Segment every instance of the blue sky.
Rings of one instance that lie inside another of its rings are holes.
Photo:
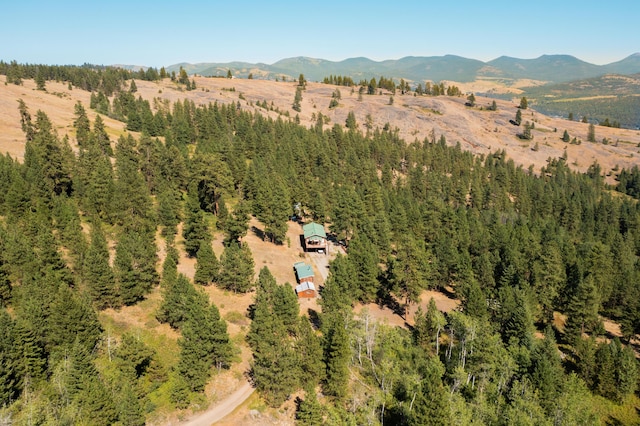
[[[327,0],[318,2],[233,0],[131,1],[44,1],[25,0],[6,2],[1,9],[3,17],[0,27],[0,60],[27,63],[64,64],[125,64],[161,67],[183,62],[222,62],[239,61],[273,63],[283,58],[305,56],[336,61],[361,56],[375,60],[396,59],[406,56],[437,56],[451,54],[487,61],[503,55],[521,58],[534,58],[544,54],[569,54],[591,63],[601,64],[614,62],[640,51],[640,32],[638,25],[640,2],[633,0],[601,2],[590,1],[481,1],[390,1],[376,2]]]

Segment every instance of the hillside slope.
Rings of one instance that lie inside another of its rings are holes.
[[[516,102],[496,100],[498,109],[494,112],[487,109],[493,99],[478,97],[475,108],[465,106],[466,97],[397,95],[386,92],[376,95],[358,95],[357,89],[309,82],[302,94],[301,111],[296,113],[292,108],[297,83],[257,80],[195,77],[197,90],[186,92],[168,80],[157,82],[136,81],[138,95],[154,104],[154,99],[172,103],[180,99],[189,99],[199,105],[235,102],[243,109],[275,118],[293,119],[298,115],[301,125],[308,127],[315,125],[319,114],[329,118],[326,129],[336,124],[344,126],[348,113],[353,112],[360,130],[366,133],[368,121],[371,130],[382,129],[387,125],[408,142],[444,135],[450,145],[460,144],[462,149],[481,155],[504,149],[517,165],[527,168],[532,165],[537,172],[545,165],[548,158],[561,157],[566,149],[569,165],[583,172],[596,160],[606,173],[615,167],[628,168],[639,163],[640,131],[596,126],[596,143],[587,143],[588,124],[546,116],[530,109],[523,112],[522,122],[530,121],[535,124],[532,141],[523,141],[516,136],[523,129],[508,123],[517,114]],[[0,93],[0,150],[20,160],[24,150],[24,137],[21,131],[17,100],[22,99],[32,112],[42,109],[50,117],[61,137],[68,133],[73,143],[74,106],[79,101],[84,105],[93,121],[95,113],[88,108],[90,93],[79,89],[69,90],[65,84],[47,82],[47,92],[37,91],[33,81],[25,80],[23,86],[6,85]],[[113,139],[125,131],[125,124],[103,116]],[[562,142],[561,137],[565,130],[574,138],[584,141],[580,146]],[[340,90],[341,98],[337,107],[330,109],[331,96],[336,90]],[[604,137],[611,142],[607,146],[600,143]],[[0,75],[0,85],[6,80]],[[537,142],[538,150],[532,150]]]

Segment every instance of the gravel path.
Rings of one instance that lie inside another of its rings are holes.
[[[209,426],[219,421],[232,412],[251,396],[255,389],[247,382],[241,387],[226,399],[205,411],[199,414],[195,417],[182,423],[183,426]]]

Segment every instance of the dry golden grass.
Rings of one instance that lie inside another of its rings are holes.
[[[460,143],[463,149],[482,154],[504,149],[514,162],[526,168],[532,165],[537,172],[551,158],[561,157],[566,147],[570,166],[583,172],[596,160],[607,173],[616,166],[628,168],[638,164],[640,132],[636,130],[618,129],[596,126],[596,136],[599,142],[606,137],[614,143],[609,145],[587,143],[588,124],[545,116],[532,110],[523,110],[523,121],[535,122],[534,141],[524,142],[515,135],[523,130],[508,123],[516,116],[516,102],[496,100],[498,111],[492,112],[486,110],[493,100],[477,96],[477,108],[464,107],[465,97],[418,97],[396,94],[393,105],[389,105],[390,93],[359,97],[356,89],[310,82],[304,92],[300,114],[292,110],[297,82],[195,77],[197,90],[185,91],[168,80],[157,82],[136,81],[138,95],[154,104],[154,99],[171,104],[177,100],[188,99],[199,105],[215,102],[239,104],[241,108],[275,118],[293,119],[297,114],[302,125],[307,127],[314,126],[318,112],[329,118],[328,129],[336,123],[343,125],[349,112],[353,111],[361,131],[366,131],[365,124],[370,116],[374,128],[383,128],[386,123],[398,131],[399,136],[408,141],[423,140],[431,135],[445,135],[449,144]],[[73,110],[77,101],[82,102],[93,120],[96,114],[88,108],[90,93],[77,89],[71,90],[63,83],[47,82],[47,92],[37,91],[33,81],[25,80],[23,86],[4,85],[0,93],[0,150],[20,159],[24,151],[24,139],[20,126],[17,99],[23,99],[33,115],[40,109],[47,113],[60,135],[68,134],[73,142]],[[492,88],[496,92],[506,87],[498,81],[479,80],[468,84],[452,83],[467,91]],[[103,117],[113,141],[125,131],[122,123]],[[582,145],[569,145],[560,140],[565,129],[573,137],[583,140]],[[332,94],[337,88],[343,97],[338,108],[328,109]],[[273,106],[268,110],[256,105],[264,101]],[[538,152],[530,148],[537,142],[539,146]],[[4,84],[5,77],[0,75],[0,84]]]

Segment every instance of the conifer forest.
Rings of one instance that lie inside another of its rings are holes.
[[[0,72],[11,85],[31,78],[43,86],[54,80],[91,93],[91,104],[75,106],[72,137],[60,136],[45,113],[16,98],[25,144],[24,159],[0,155],[0,425],[128,425],[161,424],[162,415],[206,407],[207,387],[225,372],[238,367],[243,346],[251,355],[246,373],[264,412],[294,403],[291,421],[301,425],[607,425],[640,424],[638,349],[640,328],[640,173],[637,168],[621,171],[618,185],[609,184],[596,161],[585,174],[573,170],[564,158],[551,158],[542,170],[517,166],[503,150],[475,155],[448,141],[448,134],[435,134],[408,143],[392,128],[363,129],[364,123],[326,123],[321,113],[316,124],[308,127],[285,115],[274,118],[242,109],[239,102],[198,104],[186,99],[158,106],[136,95],[136,81],[170,79],[187,90],[198,90],[190,76],[152,69],[137,72],[103,67],[37,66],[0,63]],[[331,260],[328,277],[319,291],[317,312],[301,312],[293,283],[277,282],[268,266],[257,265],[245,240],[251,219],[262,224],[263,239],[274,246],[289,244],[286,233],[294,214],[303,221],[320,223],[347,251]],[[170,345],[106,323],[104,313],[136,307],[153,310],[154,320],[176,336]],[[239,320],[222,316],[220,303],[204,291],[213,285],[234,297],[251,297],[251,305]],[[388,325],[353,307],[373,302],[403,318],[405,326]],[[460,301],[457,309],[442,313],[433,301],[419,299],[424,290],[440,291]],[[104,116],[124,122],[128,131],[115,137],[104,124]],[[193,279],[179,271],[180,258],[197,259]],[[229,334],[229,320],[245,323],[241,335]],[[221,255],[212,249],[213,240],[224,242]],[[620,326],[615,336],[606,325]]]

